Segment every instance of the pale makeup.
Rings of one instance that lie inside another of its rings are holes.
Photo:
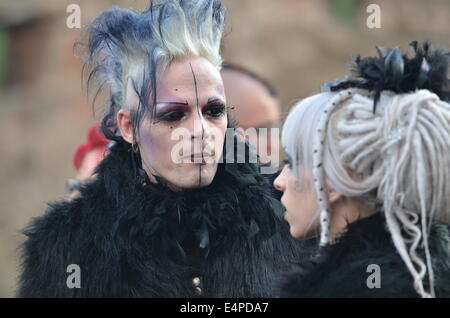
[[[157,101],[153,115],[143,119],[136,139],[142,161],[142,167],[146,172],[152,182],[163,182],[174,191],[178,191],[207,186],[213,181],[218,166],[217,159],[221,156],[228,121],[225,95],[222,79],[218,69],[205,58],[196,57],[173,60],[157,82]],[[118,114],[117,121],[123,137],[130,143],[134,142],[129,119],[129,111],[121,110]],[[185,147],[192,150],[182,158],[191,160],[175,160],[181,158],[174,158],[174,147],[179,146],[180,140],[173,137],[177,131],[182,130],[185,138],[181,140]],[[127,104],[136,105],[138,98],[131,88],[129,81],[127,92]]]

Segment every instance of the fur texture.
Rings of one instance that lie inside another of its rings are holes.
[[[413,286],[413,280],[404,263],[397,252],[385,225],[385,221],[381,212],[369,217],[350,224],[347,231],[335,244],[324,247],[320,250],[320,254],[313,259],[304,263],[296,270],[283,276],[278,285],[279,294],[283,297],[293,297],[297,298],[306,297],[360,297],[364,298],[377,297],[383,298],[394,297],[419,297]],[[450,297],[450,234],[448,226],[441,224],[434,224],[431,232],[430,241],[431,253],[433,260],[435,276],[435,288],[437,297]],[[367,280],[373,271],[367,271],[369,264],[376,264],[380,266],[380,276],[381,288],[367,288]]]
[[[202,297],[274,297],[274,278],[278,273],[291,268],[291,263],[307,256],[307,243],[298,242],[290,238],[287,225],[281,221],[274,211],[280,212],[280,203],[272,197],[271,186],[264,177],[259,174],[255,164],[219,164],[218,172],[212,184],[205,188],[178,193],[173,192],[162,186],[147,182],[134,173],[133,153],[128,143],[121,142],[115,145],[97,169],[98,178],[81,190],[82,197],[69,202],[52,203],[44,215],[34,219],[24,232],[27,238],[22,247],[23,261],[18,293],[22,297],[196,297],[196,292],[192,280],[195,276],[201,278]],[[69,275],[66,271],[68,264],[78,264],[81,269],[81,288],[69,289],[65,283]]]

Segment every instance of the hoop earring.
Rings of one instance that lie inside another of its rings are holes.
[[[138,153],[139,149],[138,145],[135,141],[132,145],[132,150],[134,153]]]
[[[138,184],[142,186],[146,186],[148,184],[147,179],[147,175],[145,171],[142,167],[142,160],[140,156],[138,144],[135,142],[131,144],[131,151],[130,153],[133,172]]]

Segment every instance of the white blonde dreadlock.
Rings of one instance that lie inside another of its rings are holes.
[[[321,246],[329,243],[329,214],[328,199],[324,188],[328,186],[348,197],[362,196],[374,189],[378,189],[377,198],[383,202],[385,217],[395,246],[413,278],[416,291],[423,297],[435,297],[430,250],[428,244],[428,235],[433,221],[437,220],[449,223],[450,216],[450,105],[428,90],[418,90],[411,93],[397,94],[387,91],[382,93],[375,114],[373,110],[373,93],[360,89],[353,88],[334,93],[321,93],[299,103],[288,118],[283,131],[283,143],[293,159],[293,166],[298,167],[300,163],[299,153],[310,151],[313,176],[320,207]],[[315,136],[312,148],[299,150],[299,133],[293,133],[293,121],[296,121],[296,128],[309,121],[317,124],[309,127]],[[417,252],[419,245],[425,250],[425,262]],[[427,274],[429,282],[429,292],[424,289],[423,280]],[[349,170],[357,174],[359,178],[351,178]]]

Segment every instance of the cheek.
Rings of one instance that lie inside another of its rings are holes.
[[[304,237],[313,227],[311,223],[315,216],[318,210],[318,205],[315,199],[314,190],[306,188],[300,185],[294,180],[289,177],[286,187],[285,196],[283,199],[288,212],[286,216],[286,219],[289,223],[291,227],[291,232],[294,237]]]
[[[217,119],[211,122],[211,126],[216,130],[220,132],[221,132],[222,135],[225,135],[228,122],[228,120],[226,116],[223,117],[218,119]]]
[[[227,120],[225,116],[224,118],[212,120],[208,122],[208,130],[210,131],[210,135],[212,136],[215,146],[220,149],[215,149],[218,150],[222,150],[219,148],[223,147],[227,126]]]
[[[291,176],[288,176],[286,183],[286,187],[284,193],[285,198],[286,202],[290,207],[294,207],[293,209],[289,209],[290,214],[296,214],[302,209],[298,208],[303,204],[302,199],[302,194],[299,190],[297,183]]]
[[[170,132],[165,128],[154,125],[149,129],[148,125],[144,125],[140,130],[139,140],[141,148],[141,155],[147,158],[147,160],[153,161],[160,160],[170,155],[173,141],[171,141],[170,136]]]

